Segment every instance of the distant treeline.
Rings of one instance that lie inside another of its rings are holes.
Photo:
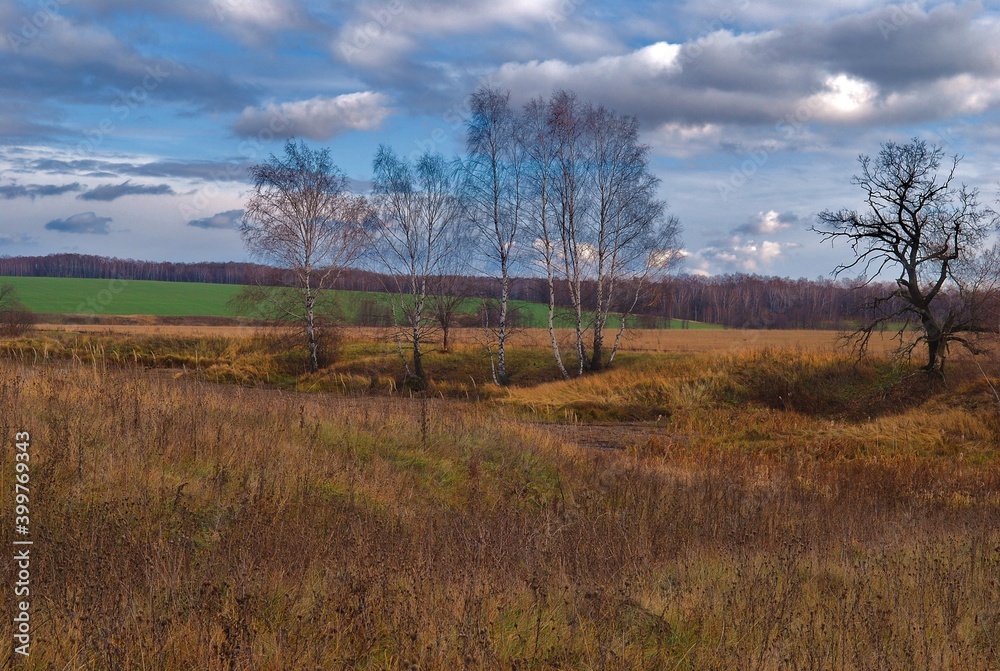
[[[841,281],[779,278],[740,274],[709,277],[682,275],[671,277],[659,283],[637,321],[647,320],[651,326],[662,318],[714,323],[734,328],[778,328],[839,329],[858,320],[860,307],[876,292]],[[242,262],[215,262],[183,263],[142,261],[75,254],[54,254],[45,256],[0,258],[0,276],[60,277],[244,284],[282,282],[281,271],[257,264]],[[342,272],[336,288],[359,291],[385,291],[394,284],[381,274],[349,267]],[[496,295],[495,279],[476,276],[458,278],[447,283],[453,292],[472,297]],[[545,278],[528,278],[517,279],[511,287],[513,300],[548,302],[548,286]],[[566,287],[557,296],[557,302],[565,306],[571,305]]]

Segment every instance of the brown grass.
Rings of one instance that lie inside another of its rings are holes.
[[[682,353],[733,352],[766,347],[799,349],[813,351],[831,352],[844,348],[840,335],[837,331],[777,330],[646,330],[637,329],[628,332],[623,340],[622,350],[637,352],[678,352]],[[245,326],[178,325],[149,323],[145,324],[39,324],[37,330],[46,332],[107,333],[180,337],[248,337],[260,333],[261,327]],[[544,329],[523,329],[512,336],[512,347],[544,348],[549,346],[549,332]],[[352,342],[391,341],[391,335],[386,329],[350,326],[344,328],[345,339]],[[456,328],[452,331],[455,344],[477,345],[482,341],[482,330],[470,328]],[[886,352],[896,344],[888,337],[875,337],[871,348],[876,353]],[[570,330],[561,329],[556,331],[568,354],[572,348],[571,341],[574,336]]]
[[[31,431],[34,541],[32,615],[37,635],[26,669],[888,669],[984,669],[1000,667],[1000,414],[979,370],[958,371],[946,387],[921,381],[882,361],[858,368],[849,357],[829,352],[775,349],[629,357],[604,375],[496,392],[502,403],[382,396],[354,397],[221,385],[113,360],[103,340],[101,357],[0,363],[0,435]],[[647,424],[619,423],[645,407],[658,412]],[[350,356],[362,360],[383,345],[359,342]],[[8,448],[0,476],[8,492],[14,465]],[[0,608],[12,614],[13,590],[5,589]],[[0,543],[11,545],[10,519],[0,527]],[[11,642],[11,618],[3,617],[0,636]],[[6,561],[2,584],[12,585],[12,564]],[[184,344],[157,339],[179,356]]]

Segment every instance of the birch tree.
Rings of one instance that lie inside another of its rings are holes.
[[[414,164],[398,156],[392,148],[381,145],[374,159],[373,198],[377,213],[376,223],[372,231],[372,249],[389,274],[394,311],[405,333],[397,329],[397,341],[409,384],[417,390],[426,388],[427,380],[423,364],[423,346],[435,328],[429,306],[434,278],[441,275],[448,261],[456,252],[464,210],[460,194],[460,172],[439,154],[425,152]],[[404,355],[403,341],[410,352],[409,361]]]
[[[509,333],[508,308],[513,270],[518,260],[518,243],[524,216],[525,194],[525,145],[516,115],[509,102],[509,92],[484,86],[473,93],[470,100],[471,114],[467,129],[466,189],[470,218],[476,229],[486,265],[485,271],[497,278],[499,286],[499,305],[497,326],[486,324],[488,351],[493,352],[492,342],[495,337],[496,359],[492,368],[495,382],[502,385],[508,382],[506,344]]]
[[[648,164],[649,147],[640,143],[636,118],[582,102],[572,92],[560,91],[546,102],[535,100],[526,105],[519,125],[526,130],[525,143],[531,199],[529,209],[535,242],[549,281],[549,326],[553,349],[562,374],[567,375],[555,334],[554,319],[558,288],[565,288],[572,311],[576,353],[576,374],[600,370],[613,361],[632,314],[641,306],[646,290],[678,261],[680,225],[676,217],[667,217],[665,203],[657,197],[660,181],[651,174]],[[605,333],[612,315],[617,315],[620,325],[609,352]],[[591,335],[591,349],[588,355],[586,336]]]
[[[292,293],[287,297],[281,289],[260,288],[253,293],[258,310],[280,322],[300,324],[304,329],[310,372],[316,372],[319,367],[320,320],[317,315],[317,302],[322,300],[324,291],[331,288],[344,267],[356,260],[362,252],[365,239],[363,228],[371,216],[371,210],[365,198],[349,193],[347,177],[331,160],[329,149],[313,150],[301,142],[288,141],[280,158],[272,154],[269,160],[249,168],[253,184],[240,225],[241,237],[253,257],[286,271],[277,276],[293,278],[287,287]]]

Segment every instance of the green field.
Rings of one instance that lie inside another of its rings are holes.
[[[22,302],[31,311],[44,314],[122,315],[146,315],[166,317],[241,317],[228,303],[243,288],[239,285],[181,282],[35,277],[0,277],[0,284],[14,284]],[[353,323],[357,320],[360,307],[366,302],[383,308],[388,306],[389,294],[373,292],[336,291],[346,321]],[[511,306],[520,313],[523,327],[547,327],[547,305],[525,301],[512,301]],[[657,319],[657,326],[661,328],[721,328],[715,325],[693,322],[684,325],[678,320]],[[467,299],[459,310],[463,315],[475,315],[481,304],[477,299]],[[571,315],[567,311],[557,316],[556,326],[564,328],[573,326]],[[612,315],[608,327],[617,328],[621,323]]]
[[[213,316],[230,317],[235,316],[226,303],[242,288],[235,285],[124,280],[30,277],[1,277],[0,282],[12,284],[17,288],[19,297],[28,309],[36,313],[61,314],[186,316]]]

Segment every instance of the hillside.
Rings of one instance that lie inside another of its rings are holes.
[[[230,305],[230,300],[242,290],[243,285],[137,280],[121,280],[45,277],[0,277],[0,283],[14,284],[25,307],[36,313],[54,315],[88,315],[97,316],[148,315],[160,317],[203,317],[234,318],[245,317]],[[387,318],[388,294],[379,292],[336,290],[335,294],[347,323],[372,325],[371,318]],[[520,300],[511,302],[523,326],[540,328],[547,324],[547,306],[535,302]],[[663,328],[722,328],[713,325],[655,318],[651,325]],[[458,311],[474,322],[481,302],[476,299],[467,299]],[[570,327],[572,323],[567,316],[556,320],[559,327]],[[617,323],[612,319],[611,327],[617,328]]]

